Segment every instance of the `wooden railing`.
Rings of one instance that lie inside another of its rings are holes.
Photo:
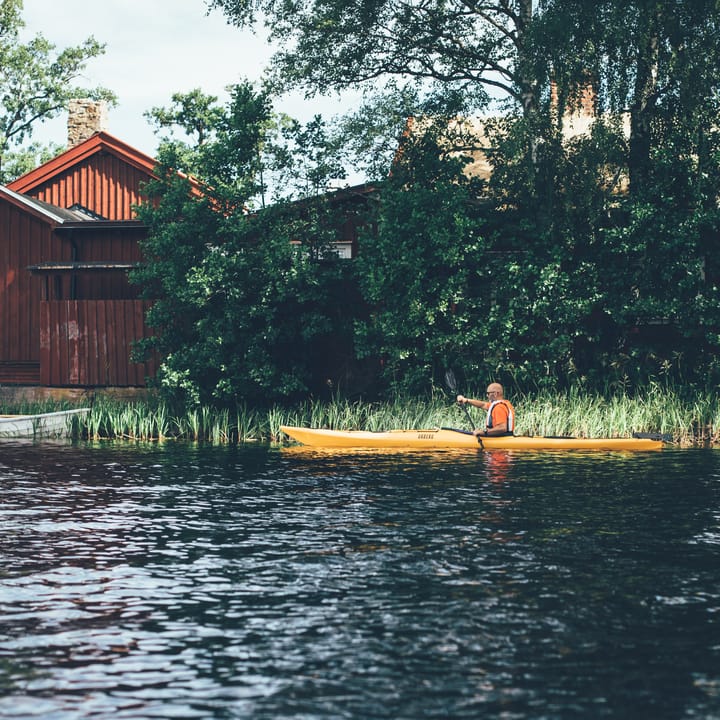
[[[117,387],[142,387],[146,385],[146,378],[153,375],[156,369],[154,363],[133,363],[130,359],[133,342],[150,334],[144,319],[150,302],[141,300],[53,300],[40,302],[40,384],[48,386]]]

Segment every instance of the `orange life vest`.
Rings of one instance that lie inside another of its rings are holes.
[[[493,401],[488,408],[486,420],[486,428],[490,429],[502,423],[506,423],[507,431],[510,435],[514,432],[515,424],[515,416],[514,409],[511,403],[504,399]]]

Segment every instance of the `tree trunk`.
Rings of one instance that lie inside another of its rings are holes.
[[[532,70],[531,58],[527,56],[533,50],[527,46],[526,36],[527,30],[532,22],[533,16],[533,0],[518,0],[517,50],[518,54],[518,76],[523,114],[526,118],[532,115],[538,108],[537,93],[537,81]]]
[[[629,170],[631,194],[635,194],[646,186],[650,171],[650,162],[652,121],[657,99],[657,85],[659,53],[659,40],[657,28],[659,19],[656,12],[649,19],[644,47],[639,46],[639,51],[633,101],[630,108]]]

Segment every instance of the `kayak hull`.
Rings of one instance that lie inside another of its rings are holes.
[[[460,448],[494,450],[640,450],[645,451],[662,449],[662,440],[647,438],[594,438],[526,436],[494,436],[478,438],[467,432],[450,428],[419,430],[397,430],[380,432],[362,431],[347,431],[281,426],[282,432],[303,445],[319,448],[390,448],[412,450],[456,449]]]

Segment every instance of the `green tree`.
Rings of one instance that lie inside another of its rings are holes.
[[[145,114],[154,126],[164,145],[173,144],[176,170],[190,174],[212,177],[223,186],[231,188],[231,194],[240,192],[249,207],[265,206],[268,200],[286,200],[317,195],[326,192],[329,180],[342,179],[346,173],[343,163],[343,145],[336,130],[318,115],[305,125],[287,115],[271,113],[269,89],[255,89],[247,82],[232,88],[233,101],[229,107],[242,108],[256,102],[266,106],[257,110],[265,118],[262,124],[248,123],[246,131],[241,130],[242,117],[234,118],[215,96],[206,95],[199,89],[173,95],[171,108],[156,107]],[[240,180],[252,183],[243,189],[235,186]]]
[[[39,123],[54,117],[67,108],[68,100],[75,97],[84,97],[114,102],[115,96],[108,90],[101,88],[85,88],[77,84],[88,61],[104,53],[104,46],[91,36],[81,45],[56,52],[56,47],[40,34],[25,44],[20,41],[19,34],[24,24],[21,16],[23,5],[22,0],[0,0],[0,166],[12,145],[19,145],[32,136],[33,128]],[[8,176],[2,170],[2,179],[7,182]]]
[[[550,382],[614,377],[634,382],[657,372],[679,372],[681,356],[694,377],[706,377],[716,364],[718,314],[717,199],[720,195],[718,127],[720,88],[720,14],[717,0],[649,0],[584,2],[580,0],[400,3],[389,0],[360,4],[339,0],[289,4],[272,1],[215,0],[212,4],[240,26],[264,20],[281,49],[274,60],[275,80],[284,88],[304,88],[307,93],[388,85],[395,109],[419,117],[486,108],[493,94],[506,98],[504,117],[487,122],[480,142],[493,167],[489,184],[476,195],[456,168],[419,172],[423,162],[416,158],[412,177],[397,156],[383,201],[378,242],[364,238],[363,291],[378,312],[361,330],[365,351],[379,351],[397,377],[427,376],[438,359],[450,353],[452,330],[435,321],[422,324],[413,315],[438,318],[435,275],[457,278],[461,286],[451,321],[461,334],[452,341],[469,366],[505,373],[526,382],[541,377]],[[386,95],[375,102],[392,121],[385,126],[368,110],[347,122],[357,148],[378,149],[380,132],[401,130]],[[576,109],[589,86],[599,117],[587,134],[568,140],[566,111]],[[453,231],[456,247],[431,222],[436,212]],[[450,145],[424,147],[437,160]],[[419,238],[417,258],[412,258],[408,237]],[[393,236],[392,223],[413,233]],[[430,201],[428,193],[438,188],[446,193]],[[458,212],[448,217],[442,197]],[[469,211],[484,201],[482,214]]]
[[[283,201],[264,209],[248,211],[259,188],[258,176],[264,164],[263,149],[267,147],[267,135],[273,128],[269,96],[246,83],[233,88],[228,106],[215,108],[202,144],[193,147],[177,142],[163,144],[159,153],[158,179],[147,187],[152,201],[138,209],[150,232],[142,247],[147,262],[132,277],[155,302],[147,317],[156,334],[144,343],[143,350],[156,349],[164,359],[157,379],[166,394],[184,403],[210,403],[227,406],[245,400],[262,403],[307,393],[327,370],[326,355],[352,335],[347,269],[331,252],[330,244],[335,232],[334,220],[322,198],[311,198],[298,206]],[[191,167],[202,184],[177,169]]]
[[[274,78],[283,88],[300,87],[312,92],[344,89],[391,77],[405,81],[437,83],[444,93],[451,86],[463,87],[483,105],[487,102],[489,92],[507,94],[528,112],[534,111],[537,100],[537,70],[528,40],[534,18],[532,0],[500,0],[488,3],[446,2],[398,2],[394,0],[377,0],[359,3],[342,0],[286,3],[275,0],[212,0],[210,8],[220,8],[232,23],[242,26],[264,21],[272,39],[281,47],[274,59]]]
[[[262,149],[272,125],[270,98],[264,91],[256,92],[248,82],[232,87],[230,102],[225,106],[219,104],[217,97],[204,94],[199,88],[185,94],[177,93],[172,96],[173,105],[169,108],[155,107],[145,115],[155,124],[157,133],[161,134],[163,153],[171,156],[174,171],[208,179],[211,183],[216,203],[222,198],[232,207],[236,202],[248,203],[260,190],[257,181],[263,167]]]
[[[536,44],[541,54],[547,57],[560,91],[561,102],[576,100],[578,89],[589,84],[593,86],[599,110],[629,117],[628,162],[631,191],[651,181],[653,151],[662,147],[668,133],[674,124],[703,128],[716,124],[720,79],[717,70],[720,65],[720,3],[716,0],[679,0],[669,3],[658,0],[600,0],[594,4],[579,0],[552,0],[538,29]],[[697,136],[692,131],[685,139]]]
[[[705,379],[717,377],[718,276],[712,259],[720,231],[716,202],[720,194],[720,150],[717,119],[720,114],[720,4],[715,0],[680,0],[671,4],[650,0],[619,2],[611,0],[591,4],[563,1],[556,4],[563,15],[563,30],[570,43],[558,42],[552,31],[544,37],[559,86],[559,95],[572,103],[572,90],[584,82],[593,85],[598,110],[627,123],[623,160],[614,162],[628,181],[626,191],[602,200],[611,223],[598,216],[588,227],[593,244],[590,260],[603,272],[600,288],[605,317],[618,341],[611,365],[633,378],[670,371],[685,378]]]
[[[718,131],[719,6],[717,2],[571,2],[546,2],[534,28],[533,43],[549,67],[555,90],[535,116],[509,115],[496,123],[491,154],[494,169],[489,189],[504,241],[523,247],[523,265],[518,269],[509,255],[502,298],[523,298],[523,303],[501,309],[508,326],[496,326],[488,341],[478,336],[478,347],[488,348],[499,333],[509,347],[504,366],[529,382],[532,377],[635,383],[662,374],[705,382],[717,377],[718,275],[711,248],[717,245],[719,232],[717,202],[720,191]],[[562,134],[566,110],[575,110],[589,87],[598,115],[590,133],[570,140]],[[519,287],[513,278],[517,269],[525,277]]]
[[[154,107],[143,115],[154,124],[158,132],[165,130],[169,132],[169,136],[164,139],[169,142],[177,130],[182,131],[187,137],[190,144],[197,147],[202,145],[213,136],[223,118],[223,109],[219,106],[217,97],[203,93],[201,89],[197,88],[187,93],[174,93],[171,98],[172,104],[170,108],[160,107]]]
[[[285,176],[282,181],[278,178],[284,187],[291,189],[292,194],[301,197],[309,197],[321,195],[329,191],[328,182],[345,179],[346,174],[342,144],[337,135],[324,119],[320,115],[316,115],[306,124],[286,117],[280,128],[281,145],[276,144],[274,150],[277,155],[275,166]]]
[[[482,234],[475,199],[478,193],[477,182],[462,173],[468,157],[448,151],[467,130],[460,126],[449,132],[447,118],[437,124],[429,123],[417,128],[406,136],[391,175],[383,186],[375,220],[376,230],[361,238],[361,252],[357,261],[360,287],[369,306],[369,318],[357,324],[359,353],[382,360],[386,380],[395,387],[414,392],[427,391],[433,378],[462,354],[465,333],[475,325],[474,317],[488,312],[490,298],[473,286],[472,268],[476,265],[475,258],[488,248],[487,238]]]
[[[9,181],[31,171],[60,154],[66,148],[56,143],[45,144],[32,142],[17,150],[6,152],[2,160],[2,168],[0,174],[5,181]]]

